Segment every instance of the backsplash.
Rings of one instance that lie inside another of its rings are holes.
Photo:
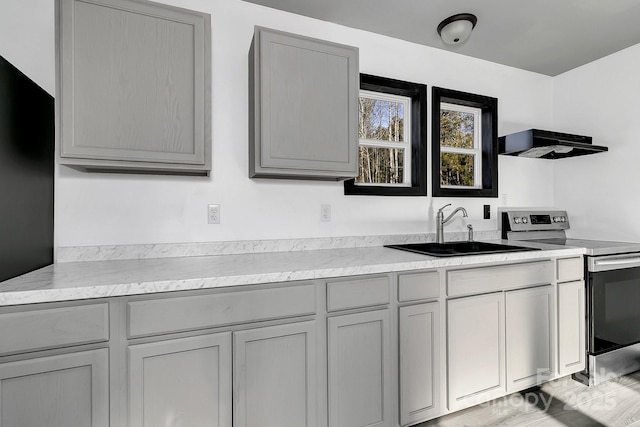
[[[186,243],[174,243],[131,245],[81,246],[58,247],[56,257],[58,263],[66,262],[164,258],[200,256],[227,255],[249,253],[280,252],[311,250],[325,250],[345,248],[372,247],[394,244],[429,242],[435,242],[435,233],[334,237],[322,238],[226,241],[218,242]],[[500,238],[500,233],[497,229],[489,231],[477,231],[473,234],[476,240],[491,240]],[[445,241],[459,241],[466,240],[467,236],[466,232],[445,233]]]

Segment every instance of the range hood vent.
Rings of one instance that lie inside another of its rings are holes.
[[[534,158],[555,159],[585,155],[608,151],[607,147],[592,144],[592,138],[587,136],[575,135],[536,129],[528,130],[504,136],[499,138],[499,154],[509,155]]]

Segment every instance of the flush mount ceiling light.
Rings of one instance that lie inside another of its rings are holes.
[[[437,30],[444,43],[452,45],[460,44],[466,40],[467,40],[471,33],[477,22],[477,19],[475,15],[467,13],[461,13],[449,17],[444,20],[438,25]]]

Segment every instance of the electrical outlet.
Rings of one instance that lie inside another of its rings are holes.
[[[331,205],[327,204],[323,204],[322,206],[321,204],[321,222],[330,222],[331,220]]]
[[[208,224],[220,224],[220,205],[218,204],[209,204],[208,207]]]

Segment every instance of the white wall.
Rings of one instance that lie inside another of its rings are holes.
[[[389,234],[433,231],[433,210],[447,203],[466,207],[476,230],[496,229],[495,211],[501,201],[510,206],[551,206],[553,202],[554,163],[500,156],[500,193],[507,195],[500,199],[443,199],[427,197],[387,197],[343,196],[343,183],[270,180],[252,180],[248,178],[248,52],[255,24],[360,47],[360,72],[427,84],[465,91],[499,98],[499,133],[503,134],[535,126],[550,127],[553,119],[552,102],[553,79],[549,77],[406,42],[262,7],[237,0],[164,0],[168,4],[211,13],[212,18],[213,62],[213,172],[210,178],[84,173],[58,166],[56,181],[56,240],[58,246],[210,241]],[[44,74],[33,73],[33,78],[53,93],[54,54],[45,55],[27,46],[41,43],[53,50],[53,21],[52,0],[28,0],[32,9],[45,5],[48,14],[25,17],[21,0],[3,0],[0,6],[0,16],[10,16],[47,29],[45,35],[16,28],[0,28],[0,39],[17,39],[25,48],[19,51],[19,62]],[[210,203],[221,203],[221,225],[206,224],[206,206]],[[320,204],[332,205],[332,223],[320,223]],[[494,219],[482,220],[482,204],[491,204]],[[464,230],[465,222],[456,219],[447,230]],[[0,44],[0,54],[4,54],[6,44]]]
[[[555,204],[568,210],[572,217],[571,235],[590,238],[629,241],[640,241],[640,222],[637,217],[640,210],[640,98],[640,45],[636,45],[556,77],[554,81],[555,89],[554,105],[556,129],[593,136],[593,144],[609,146],[608,152],[588,156],[559,160],[556,166]]]
[[[55,92],[55,73],[54,4],[54,0],[0,0],[0,55],[2,56],[53,96]]]

